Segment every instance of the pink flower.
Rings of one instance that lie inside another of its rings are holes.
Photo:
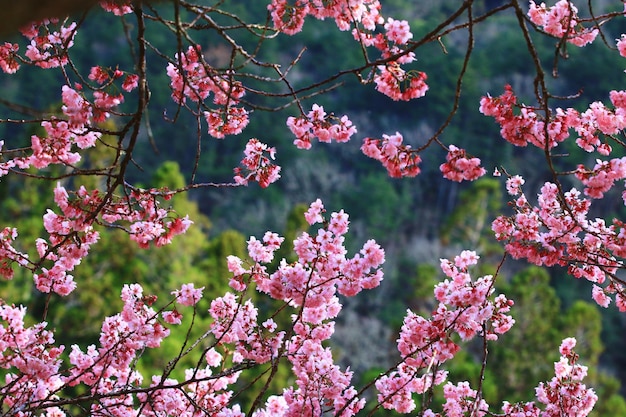
[[[174,290],[171,294],[175,296],[178,303],[185,306],[192,306],[198,303],[198,302],[202,297],[202,292],[205,287],[195,288],[193,282],[188,284],[183,284],[180,290]]]
[[[385,23],[384,27],[386,31],[386,35],[388,39],[397,44],[406,44],[414,35],[410,32],[409,23],[405,20],[395,20],[392,18],[388,18],[387,22]]]
[[[304,216],[309,225],[312,225],[316,223],[322,223],[323,221],[322,213],[325,211],[322,201],[318,199],[312,203],[307,211]]]
[[[176,310],[173,310],[169,311],[165,311],[161,314],[165,322],[169,324],[181,324],[181,321],[183,317],[181,313]]]
[[[571,353],[577,342],[575,338],[571,337],[570,337],[563,339],[563,340],[559,348],[559,351],[562,356],[570,356]]]

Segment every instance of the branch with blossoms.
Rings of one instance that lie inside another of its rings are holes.
[[[124,306],[120,313],[105,319],[98,344],[83,349],[73,344],[67,360],[60,356],[65,347],[55,345],[53,332],[45,329],[45,322],[30,328],[24,325],[25,309],[0,305],[0,339],[3,350],[0,365],[7,370],[10,383],[0,389],[5,414],[43,412],[63,417],[70,406],[82,406],[93,415],[101,414],[155,416],[164,413],[186,414],[198,412],[242,416],[245,412],[232,400],[236,397],[235,384],[247,370],[286,361],[295,377],[295,385],[284,388],[282,394],[270,395],[264,404],[257,402],[247,413],[261,416],[301,414],[321,415],[326,412],[350,417],[365,407],[367,401],[351,382],[353,373],[334,364],[330,349],[324,345],[334,334],[334,321],[343,308],[338,296],[353,297],[363,290],[375,288],[383,278],[381,266],[385,258],[384,250],[372,240],[367,241],[356,255],[349,258],[343,242],[349,227],[348,215],[342,211],[325,216],[324,204],[317,199],[305,214],[308,224],[319,227],[314,235],[304,232],[293,243],[299,259],[289,264],[283,259],[273,273],[267,270],[284,238],[268,231],[261,240],[251,237],[247,244],[251,265],[234,256],[229,257],[228,266],[233,276],[230,283],[233,291],[211,301],[208,312],[212,319],[209,330],[197,341],[185,340],[192,346],[174,359],[162,375],[153,375],[148,386],[142,385],[145,376],[139,372],[140,351],[158,347],[170,334],[169,326],[180,326],[186,307],[195,315],[204,290],[189,283],[172,292],[173,301],[158,310],[153,309],[157,298],[145,294],[140,284],[124,285],[121,296]],[[508,313],[513,303],[503,295],[494,296],[493,275],[472,279],[468,270],[480,259],[473,251],[464,251],[452,260],[441,259],[441,268],[447,278],[435,287],[434,294],[439,304],[429,319],[408,311],[398,339],[399,362],[374,380],[378,395],[376,405],[403,413],[416,409],[411,393],[425,393],[446,382],[447,373],[440,368],[461,349],[453,339],[455,335],[466,341],[479,335],[487,340],[495,340],[510,329],[514,322]],[[562,411],[581,409],[590,410],[596,399],[595,394],[581,383],[587,369],[575,363],[578,358],[573,351],[575,340],[570,338],[561,345],[562,359],[555,364],[556,377],[547,384],[541,383],[537,390],[539,402],[546,405],[545,413],[552,413],[557,399]],[[422,406],[422,415],[455,415],[470,411],[484,416],[489,406],[467,382],[448,383],[443,387],[444,403],[440,414]],[[280,329],[272,317],[263,320],[248,293],[251,289],[284,303],[279,309],[289,308],[293,313],[286,329]],[[186,370],[184,382],[168,375],[184,355],[201,354],[197,367]],[[539,414],[540,408],[532,403],[505,404],[504,413],[513,416],[519,409],[531,409]],[[74,398],[65,396],[66,389],[83,386],[83,394]]]
[[[429,90],[428,75],[416,67],[418,47],[436,41],[445,49],[442,37],[456,31],[467,31],[467,47],[449,114],[435,134],[420,148],[411,147],[400,133],[363,140],[362,153],[381,162],[392,177],[410,177],[420,174],[421,152],[435,142],[448,152],[439,169],[451,181],[475,180],[485,174],[480,159],[444,140],[444,132],[456,113],[474,41],[474,26],[505,10],[513,9],[536,69],[535,105],[522,105],[508,85],[501,96],[482,98],[479,111],[495,120],[504,139],[514,146],[532,145],[543,153],[553,178],[542,186],[535,205],[522,191],[523,177],[508,176],[506,187],[513,200],[513,215],[497,217],[492,228],[510,256],[541,265],[565,265],[572,276],[593,281],[592,297],[604,308],[614,299],[620,311],[626,311],[626,296],[622,278],[626,223],[589,217],[592,200],[605,197],[626,175],[626,162],[612,147],[623,148],[626,91],[609,92],[612,107],[596,101],[583,110],[553,108],[544,68],[530,35],[533,29],[558,39],[555,56],[568,44],[582,48],[602,35],[601,23],[624,14],[619,12],[583,19],[570,1],[561,0],[551,7],[530,2],[528,11],[516,0],[475,17],[473,0],[465,0],[433,29],[416,40],[407,21],[385,16],[379,0],[319,1],[271,0],[265,23],[249,23],[219,7],[173,0],[171,16],[141,2],[101,1],[102,9],[135,23],[134,37],[128,36],[131,50],[136,51],[133,69],[93,65],[83,74],[72,61],[72,48],[89,16],[77,21],[46,19],[23,28],[25,52],[19,42],[0,44],[0,70],[15,75],[24,66],[59,72],[64,84],[57,88],[62,104],[58,112],[32,120],[43,128],[23,147],[1,140],[0,176],[21,175],[60,181],[53,193],[58,210],[49,209],[41,218],[48,237],[33,242],[39,261],[16,249],[17,230],[6,226],[0,233],[0,275],[11,279],[15,267],[31,270],[38,292],[67,295],[77,287],[72,272],[99,239],[98,225],[122,229],[142,248],[166,245],[189,228],[193,221],[162,206],[171,196],[194,188],[242,186],[256,181],[263,189],[280,178],[274,147],[255,138],[247,140],[242,161],[230,183],[190,181],[179,190],[141,188],[126,181],[140,133],[148,132],[149,81],[147,59],[157,59],[168,78],[175,117],[164,119],[175,124],[181,111],[189,112],[197,121],[195,172],[201,162],[203,141],[243,135],[254,110],[268,109],[254,102],[259,97],[278,100],[274,110],[293,105],[300,113],[285,120],[298,148],[309,149],[314,141],[347,143],[358,131],[346,114],[339,117],[316,103],[306,112],[302,100],[333,87],[342,77],[353,76],[395,102],[423,98]],[[326,215],[323,203],[317,199],[304,215],[311,228],[293,241],[296,261],[271,264],[284,239],[271,231],[248,241],[248,260],[228,256],[230,292],[209,301],[210,328],[196,341],[187,333],[179,353],[159,375],[141,374],[141,352],[158,347],[187,314],[199,314],[203,289],[186,284],[171,292],[172,300],[159,309],[140,284],[128,284],[121,289],[122,312],[104,319],[98,342],[86,347],[73,345],[67,355],[45,323],[25,324],[25,307],[0,304],[0,362],[6,381],[0,388],[1,409],[4,415],[58,417],[71,414],[74,406],[91,415],[144,416],[203,414],[221,416],[355,415],[366,407],[370,388],[377,388],[373,406],[405,413],[416,410],[414,394],[432,394],[440,385],[445,402],[437,413],[424,401],[421,416],[493,415],[480,390],[463,381],[446,383],[445,365],[459,351],[462,342],[483,337],[483,377],[488,345],[512,328],[511,300],[495,291],[496,276],[471,277],[479,255],[469,250],[439,264],[446,278],[433,289],[437,307],[427,318],[408,310],[397,340],[398,362],[359,390],[353,383],[354,373],[335,364],[329,343],[344,299],[380,285],[385,251],[371,239],[352,257],[344,246],[350,220],[343,210]],[[287,77],[304,52],[294,57],[287,70],[257,57],[259,48],[274,37],[296,35],[308,19],[331,19],[339,31],[350,31],[364,62],[304,86],[295,86]],[[561,360],[555,364],[555,378],[537,387],[537,403],[504,403],[504,416],[588,415],[597,398],[582,382],[586,372],[573,351],[575,339],[565,339],[560,348]],[[599,157],[594,167],[579,165],[564,173],[554,169],[555,150],[575,132],[577,146]],[[211,64],[194,38],[195,31],[212,30],[231,53],[227,63]],[[250,369],[261,370],[263,387],[245,413],[237,399],[237,384]],[[176,50],[166,54],[147,39],[147,21],[161,24],[171,36]],[[85,150],[98,146],[113,149],[112,162],[97,161],[93,168],[80,168]],[[279,363],[289,366],[293,383],[279,392],[268,392]],[[99,188],[68,191],[73,177],[93,176],[102,181]],[[171,375],[184,356],[194,356],[195,364],[179,381]],[[276,312],[260,311],[253,301],[253,292],[280,304]],[[248,50],[235,38],[238,31],[246,31],[258,41]],[[567,176],[578,179],[584,189],[565,191],[562,181]],[[615,46],[626,57],[626,42],[623,34]],[[44,170],[54,166],[63,169],[56,177]],[[115,137],[114,145],[104,141],[104,134]],[[102,127],[113,119],[120,127]]]

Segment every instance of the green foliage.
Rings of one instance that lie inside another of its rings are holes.
[[[495,242],[491,230],[491,222],[501,210],[502,202],[501,182],[495,179],[483,177],[473,183],[459,195],[459,201],[454,210],[447,218],[441,230],[440,238],[444,244],[452,244],[472,248],[481,254],[498,253],[502,252],[501,246]]]

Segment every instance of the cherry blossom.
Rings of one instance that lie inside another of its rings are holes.
[[[444,278],[433,287],[435,306],[429,316],[407,311],[397,339],[398,363],[366,385],[379,392],[371,397],[356,388],[353,371],[335,364],[330,342],[345,299],[379,286],[383,278],[384,249],[372,239],[351,255],[346,246],[351,218],[341,209],[328,213],[320,198],[311,204],[303,216],[311,228],[293,239],[294,259],[274,259],[285,239],[272,231],[248,239],[246,258],[226,257],[230,290],[202,307],[203,288],[187,282],[172,290],[170,299],[159,302],[136,283],[123,285],[121,312],[103,319],[99,340],[88,346],[60,346],[45,321],[25,325],[26,308],[0,301],[0,366],[4,369],[5,383],[0,389],[4,413],[19,416],[64,417],[67,404],[79,404],[87,414],[129,417],[206,414],[224,416],[356,415],[368,401],[386,409],[406,413],[416,411],[415,397],[441,385],[444,397],[441,414],[425,408],[418,413],[430,417],[492,414],[479,389],[464,381],[449,381],[444,366],[461,348],[461,342],[480,337],[492,342],[511,329],[513,301],[495,291],[496,274],[474,277],[472,269],[481,259],[475,251],[465,250],[452,259],[439,260]],[[123,230],[140,247],[165,246],[194,223],[163,204],[175,194],[198,185],[193,181],[181,190],[143,189],[128,183],[123,167],[132,162],[132,147],[124,134],[144,120],[143,109],[131,114],[120,109],[129,93],[146,90],[147,79],[138,62],[135,75],[119,67],[87,66],[85,75],[69,58],[80,23],[48,18],[21,28],[27,43],[21,55],[19,43],[0,43],[0,70],[11,75],[27,64],[41,70],[58,69],[64,80],[60,90],[60,112],[37,120],[45,133],[32,134],[26,148],[7,149],[1,140],[0,176],[59,165],[64,169],[53,192],[55,205],[41,216],[45,234],[31,242],[21,242],[14,227],[0,229],[0,276],[11,280],[17,267],[31,271],[37,291],[67,296],[81,283],[74,270],[99,241],[98,226]],[[591,297],[604,308],[614,301],[619,311],[626,311],[626,291],[619,275],[626,252],[626,224],[617,218],[609,221],[591,216],[594,201],[616,192],[626,176],[626,159],[613,149],[624,145],[619,137],[626,128],[626,91],[609,91],[607,105],[599,100],[576,108],[550,108],[551,93],[541,91],[534,106],[520,103],[509,85],[499,97],[483,96],[479,111],[495,120],[504,139],[515,146],[535,145],[551,164],[554,149],[569,138],[593,158],[563,174],[552,169],[554,178],[542,185],[536,199],[527,198],[525,178],[496,169],[494,176],[505,174],[512,215],[497,217],[491,228],[510,256],[540,265],[566,267],[571,276],[592,282]],[[367,71],[359,72],[360,80],[396,102],[423,97],[429,89],[426,73],[415,69],[414,36],[407,21],[384,16],[379,0],[270,0],[268,27],[249,26],[254,34],[294,35],[302,30],[307,18],[332,20],[340,31],[349,31],[365,57]],[[234,64],[228,70],[210,66],[181,25],[176,27],[178,53],[166,61],[172,99],[180,110],[189,110],[214,138],[241,134],[250,121],[254,100],[244,102],[245,93],[255,90],[241,82],[247,75]],[[562,357],[554,364],[555,378],[536,387],[537,401],[502,405],[506,417],[589,414],[598,397],[582,383],[588,369],[578,363],[575,338],[566,338],[559,348]],[[364,139],[361,151],[382,163],[392,178],[419,175],[420,152],[434,141],[449,151],[439,170],[452,181],[473,180],[485,174],[478,158],[469,156],[465,150],[434,138],[422,148],[413,149],[399,133]],[[313,140],[348,142],[358,130],[346,115],[336,116],[315,103],[307,113],[302,106],[303,97],[274,63],[262,63],[233,39],[229,28],[223,38],[233,47],[233,63],[242,59],[278,71],[301,115],[286,119],[298,148],[310,149]],[[600,30],[581,17],[570,1],[560,0],[552,7],[530,1],[528,16],[537,29],[578,47],[593,42]],[[142,351],[159,347],[170,334],[169,326],[181,326],[188,311],[210,315],[210,324],[200,340],[185,339],[180,355],[158,376],[141,373]],[[106,179],[107,187],[69,189],[81,172],[82,151],[104,142],[102,122],[114,115],[122,120],[116,164],[105,171],[88,171],[100,180]],[[242,372],[265,364],[272,378],[277,363],[289,364],[290,382],[282,392],[263,392],[254,410],[243,413],[233,387]],[[233,180],[240,186],[256,180],[263,189],[280,178],[280,167],[275,164],[276,148],[250,138]],[[101,8],[118,16],[142,12],[130,1],[100,1]],[[196,353],[196,365],[177,380],[169,373],[179,358]],[[276,300],[287,319],[267,314],[254,303],[263,296]],[[561,179],[565,174],[582,185],[566,190]],[[622,34],[616,43],[619,54],[626,57],[626,40]],[[32,245],[32,256],[15,249]],[[69,399],[68,392],[86,394]]]
[[[480,166],[480,159],[475,157],[470,158],[466,156],[466,151],[458,148],[450,144],[448,154],[446,157],[447,162],[439,166],[445,178],[458,182],[465,180],[473,181],[486,174],[486,170]]]
[[[20,68],[20,64],[16,59],[16,54],[19,49],[19,45],[12,43],[6,42],[2,45],[0,45],[0,68],[4,72],[9,74],[13,74]]]
[[[410,145],[403,145],[403,136],[398,132],[393,135],[383,135],[382,139],[365,138],[361,150],[365,155],[381,162],[391,177],[414,177],[420,173],[419,163],[422,161],[418,151],[412,149]]]
[[[132,13],[131,1],[125,1],[115,0],[117,1],[102,0],[99,5],[105,10],[119,16],[126,14]]]
[[[64,66],[68,63],[67,50],[73,46],[73,40],[76,33],[76,23],[72,22],[67,26],[60,25],[57,31],[51,29],[58,23],[58,19],[46,19],[39,22],[33,22],[21,29],[22,34],[30,40],[30,44],[26,48],[25,56],[35,65],[44,69],[53,68]]]
[[[272,162],[275,158],[275,148],[270,147],[254,138],[249,140],[244,151],[245,156],[241,163],[244,168],[238,167],[234,169],[235,175],[234,179],[237,184],[244,185],[248,185],[249,181],[257,181],[261,187],[265,188],[280,178],[280,167]]]
[[[570,2],[566,0],[560,0],[553,7],[547,8],[544,2],[538,6],[533,0],[531,0],[528,15],[533,23],[542,27],[545,32],[559,38],[563,37],[569,42],[577,46],[581,47],[593,42],[598,34],[598,29],[585,29],[582,25],[578,16],[578,9]]]
[[[338,118],[333,115],[328,115],[322,106],[313,103],[312,109],[306,116],[296,117],[290,116],[287,120],[287,125],[291,131],[296,137],[294,144],[300,149],[311,149],[311,139],[316,138],[321,142],[329,143],[334,140],[340,143],[349,141],[351,137],[357,130],[347,116],[342,116]]]

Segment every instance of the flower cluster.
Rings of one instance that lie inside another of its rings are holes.
[[[598,199],[603,198],[605,193],[612,189],[616,182],[626,178],[626,157],[622,157],[604,161],[597,160],[595,166],[590,170],[586,169],[583,165],[579,165],[575,173],[576,176],[585,186],[584,192],[587,196]]]
[[[512,404],[505,401],[502,408],[506,416],[515,417],[528,417],[587,416],[591,411],[598,398],[593,389],[587,387],[581,382],[587,373],[587,367],[578,364],[578,356],[573,350],[577,340],[573,338],[565,338],[559,349],[561,356],[560,360],[554,364],[555,374],[551,381],[539,384],[535,389],[538,402],[545,405],[545,409],[541,410],[534,402],[518,403]]]
[[[211,307],[212,314],[216,317],[214,333],[219,340],[235,342],[241,358],[259,357],[267,359],[281,350],[292,364],[297,386],[286,389],[282,396],[271,398],[259,412],[261,416],[269,415],[272,407],[282,406],[289,410],[291,415],[319,415],[328,406],[337,412],[344,409],[342,415],[353,415],[364,406],[364,400],[358,398],[350,382],[353,374],[349,371],[342,371],[333,361],[330,349],[322,345],[334,332],[334,319],[342,308],[336,293],[346,296],[354,296],[362,290],[376,287],[382,278],[382,272],[379,268],[384,261],[384,250],[370,239],[353,258],[347,258],[344,243],[344,236],[348,230],[348,215],[342,211],[331,214],[327,222],[323,219],[324,207],[321,201],[317,199],[310,207],[306,217],[309,224],[324,224],[315,234],[303,233],[293,243],[298,260],[290,264],[283,260],[276,271],[272,273],[267,272],[264,264],[272,261],[274,252],[282,242],[282,238],[270,232],[266,233],[262,242],[252,237],[248,243],[249,256],[256,263],[247,269],[243,267],[243,261],[233,256],[229,257],[229,269],[235,274],[230,286],[240,292],[246,288],[244,281],[254,282],[258,290],[297,309],[299,313],[292,315],[294,336],[285,341],[282,333],[263,338],[256,321],[256,313],[249,301],[237,303],[236,297],[231,294],[216,300]],[[250,344],[250,339],[255,342],[256,348]]]
[[[402,365],[395,371],[378,379],[375,385],[379,391],[378,400],[387,409],[391,409],[404,413],[412,411],[415,407],[412,393],[425,393],[433,384],[437,385],[444,382],[447,374],[439,370],[439,365],[451,359],[461,349],[452,339],[452,334],[456,333],[464,340],[468,340],[480,334],[489,339],[496,339],[498,334],[502,334],[508,331],[515,322],[508,314],[513,302],[500,295],[491,300],[494,290],[492,276],[485,276],[473,281],[468,271],[469,267],[477,263],[478,257],[474,251],[464,251],[453,260],[441,259],[441,269],[448,278],[435,287],[434,293],[439,303],[431,318],[427,319],[410,311],[405,316],[398,343],[398,349],[404,361]],[[452,407],[452,401],[458,405],[459,396],[453,395],[458,389],[470,387],[463,384],[455,387],[449,383],[443,391],[450,391],[446,397],[450,402],[447,407]]]
[[[280,167],[272,162],[275,158],[275,148],[269,146],[253,138],[248,141],[244,153],[245,157],[240,161],[244,168],[238,167],[234,169],[235,175],[234,179],[237,184],[247,185],[250,180],[258,182],[261,187],[265,188],[280,178]]]
[[[4,72],[9,74],[13,74],[19,69],[20,65],[17,59],[17,52],[19,49],[19,45],[12,43],[6,42],[0,46],[0,68]]]
[[[28,255],[18,251],[12,246],[12,242],[16,239],[18,234],[17,229],[8,227],[6,227],[0,231],[0,277],[7,279],[12,279],[14,275],[13,263],[23,266],[28,263]]]
[[[616,45],[619,52],[622,57],[626,57],[626,34],[622,34],[619,39],[616,40]]]
[[[232,74],[220,74],[201,59],[199,46],[195,48],[190,46],[187,51],[176,54],[174,63],[169,63],[167,67],[167,74],[170,78],[170,85],[172,89],[172,97],[175,102],[183,105],[187,98],[195,102],[203,102],[212,94],[214,103],[218,108],[203,112],[208,123],[210,135],[217,138],[223,138],[227,135],[235,135],[241,133],[249,121],[248,111],[241,107],[236,107],[245,93],[244,89],[240,82],[233,79]]]
[[[46,322],[38,323],[31,327],[25,325],[26,308],[11,306],[1,303],[0,308],[0,366],[4,371],[4,383],[1,389],[3,412],[9,415],[17,415],[24,405],[35,404],[45,400],[65,383],[58,373],[62,363],[60,356],[64,350],[63,346],[55,346],[53,333],[46,329]]]
[[[590,413],[598,398],[593,389],[587,387],[581,382],[587,374],[587,367],[578,364],[578,355],[572,350],[576,343],[575,338],[566,338],[562,343],[559,350],[562,356],[559,361],[554,363],[555,375],[549,383],[541,383],[536,389],[537,399],[546,406],[541,416],[552,417],[563,416],[563,410],[576,410],[576,415],[586,415]]]
[[[520,177],[512,177],[507,182],[507,190],[516,198],[513,205],[516,213],[510,217],[501,216],[494,220],[492,227],[498,240],[506,242],[505,251],[515,258],[525,258],[537,265],[553,266],[554,265],[567,266],[570,274],[577,278],[584,278],[594,283],[592,294],[595,301],[600,305],[606,307],[610,301],[609,294],[614,294],[617,306],[622,311],[626,311],[626,290],[620,282],[612,279],[618,269],[625,268],[621,260],[626,254],[626,226],[617,220],[611,225],[607,225],[603,219],[592,219],[588,217],[591,206],[591,200],[581,198],[581,193],[574,188],[561,195],[556,184],[545,182],[538,196],[538,204],[536,208],[530,204],[521,189],[522,182]],[[609,284],[601,287],[609,277]]]
[[[421,159],[418,151],[411,149],[411,145],[404,145],[402,135],[397,131],[395,135],[389,135],[383,134],[382,139],[365,138],[361,150],[366,156],[380,161],[387,170],[389,175],[396,178],[417,176],[421,171],[419,166]]]
[[[429,88],[426,83],[427,75],[420,71],[403,69],[402,65],[411,63],[415,61],[415,53],[406,50],[408,43],[413,36],[407,21],[400,21],[389,17],[384,25],[385,32],[376,34],[370,31],[353,30],[353,36],[365,47],[371,46],[377,49],[381,55],[381,58],[387,60],[384,65],[378,65],[372,79],[376,85],[376,90],[396,101],[406,101],[425,96]]]
[[[293,35],[301,31],[305,20],[309,15],[317,19],[334,19],[339,29],[343,31],[351,29],[353,24],[357,23],[370,30],[374,29],[376,24],[381,24],[383,20],[379,13],[381,7],[378,0],[350,0],[349,2],[312,0],[298,0],[291,6],[287,0],[272,0],[268,6],[275,29],[288,35]]]
[[[39,255],[42,260],[48,260],[54,262],[51,268],[42,267],[40,272],[34,274],[34,279],[37,289],[45,293],[54,292],[61,295],[67,295],[77,287],[70,273],[88,253],[90,248],[99,238],[99,233],[93,229],[93,220],[88,219],[91,213],[87,213],[78,205],[70,203],[68,192],[58,184],[54,191],[55,201],[63,213],[58,214],[49,209],[43,217],[44,226],[49,235],[48,241],[41,238],[37,239],[36,246]],[[83,198],[87,197],[84,189],[80,192]]]
[[[503,138],[514,145],[523,147],[530,143],[542,149],[546,148],[546,131],[545,122],[533,108],[517,103],[517,99],[510,85],[506,85],[504,94],[498,97],[485,96],[480,100],[480,112],[487,116],[494,117],[496,121],[501,127],[500,133]],[[552,148],[566,139],[569,135],[568,129],[572,124],[577,114],[571,109],[567,111],[557,111],[554,120],[550,121],[547,130],[549,134],[548,147]]]
[[[54,292],[65,296],[75,289],[76,285],[70,273],[88,253],[90,248],[99,239],[99,234],[94,228],[94,223],[100,219],[109,224],[117,222],[130,222],[128,230],[131,239],[137,242],[140,247],[147,248],[153,241],[158,247],[170,243],[173,237],[186,231],[192,222],[186,217],[169,218],[170,212],[159,207],[157,199],[158,191],[132,191],[129,196],[118,201],[104,201],[102,195],[97,191],[90,192],[81,186],[72,200],[64,187],[57,185],[54,192],[56,205],[62,210],[60,215],[49,209],[43,217],[44,226],[49,235],[48,241],[41,238],[37,239],[36,247],[41,260],[52,261],[52,267],[41,267],[39,272],[34,274],[35,286],[42,292]],[[14,262],[19,253],[5,257]],[[99,218],[94,211],[95,207],[102,207]],[[18,257],[21,262],[26,258]]]
[[[88,78],[93,81],[94,81],[100,85],[110,86],[114,80],[120,79],[125,73],[118,69],[113,71],[99,66],[95,66],[91,68]],[[122,84],[122,89],[128,93],[138,87],[138,75],[130,73],[127,73]]]
[[[482,98],[480,104],[480,111],[485,115],[493,117],[501,127],[500,133],[502,137],[514,145],[523,147],[530,143],[542,149],[546,149],[546,136],[548,148],[553,148],[570,136],[570,129],[574,130],[579,136],[576,140],[578,146],[588,152],[596,151],[602,155],[609,155],[612,149],[607,143],[601,142],[599,135],[615,135],[626,127],[626,91],[610,91],[610,98],[615,108],[611,110],[600,102],[591,103],[588,109],[581,113],[572,108],[564,109],[558,108],[553,111],[546,126],[545,118],[540,115],[536,109],[517,103],[517,99],[511,87],[507,85],[503,94],[498,97],[487,96]]]
[[[53,30],[53,26],[58,24],[58,19],[48,19],[38,22],[33,22],[21,29],[21,33],[31,41],[27,48],[25,55],[33,65],[43,68],[55,68],[60,66],[64,66],[68,63],[67,50],[73,46],[73,42],[76,31],[76,23],[72,22],[67,26],[60,25],[58,30]],[[12,68],[17,69],[14,64]]]
[[[465,150],[460,149],[453,145],[450,145],[448,153],[446,157],[447,162],[440,165],[440,169],[444,177],[450,180],[458,182],[465,180],[473,181],[486,174],[486,170],[480,166],[480,159],[475,157],[469,158],[467,155]]]
[[[311,139],[316,138],[321,142],[329,143],[333,140],[341,143],[349,141],[351,136],[358,131],[353,125],[346,115],[338,118],[333,115],[328,115],[322,106],[313,103],[312,110],[307,113],[309,114],[298,117],[289,116],[286,123],[291,131],[296,137],[294,144],[300,149],[311,149]]]
[[[84,149],[93,147],[101,137],[101,133],[93,129],[94,123],[103,121],[110,116],[109,111],[123,101],[123,95],[112,96],[102,91],[94,91],[94,104],[88,101],[81,92],[64,84],[61,93],[63,118],[52,117],[41,122],[46,135],[31,135],[31,156],[19,156],[0,163],[0,176],[6,175],[13,168],[25,169],[31,167],[41,169],[56,164],[75,166],[82,158],[75,148]],[[0,146],[5,143],[1,141]]]
[[[544,32],[559,38],[565,38],[568,42],[580,47],[584,46],[594,41],[599,32],[597,28],[591,29],[584,28],[578,15],[578,10],[571,1],[565,0],[559,0],[553,7],[547,8],[544,2],[538,6],[533,0],[531,0],[528,15],[533,23],[543,28]]]
[[[398,63],[391,63],[386,65],[378,67],[378,73],[374,76],[374,81],[376,85],[376,90],[386,95],[396,101],[401,100],[406,101],[422,97],[425,95],[429,88],[426,82],[427,76],[424,72],[418,71],[406,71],[400,67]]]
[[[131,5],[131,0],[114,0],[116,1],[108,0],[101,0],[99,4],[105,10],[112,13],[117,16],[121,16],[125,14],[128,14],[133,12]]]

